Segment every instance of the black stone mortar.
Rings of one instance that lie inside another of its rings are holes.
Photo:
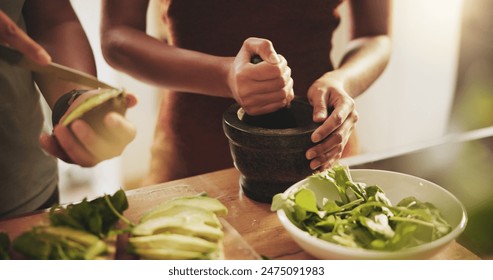
[[[240,121],[238,112],[241,107],[237,104],[230,106],[223,115],[223,128],[228,140],[235,167],[241,172],[240,185],[245,195],[253,200],[270,204],[273,196],[278,193],[283,192],[290,186],[313,173],[305,156],[307,150],[315,144],[311,140],[311,134],[320,124],[314,123],[312,119],[313,108],[305,99],[295,98],[289,107],[273,113],[259,116],[252,116],[244,115]]]

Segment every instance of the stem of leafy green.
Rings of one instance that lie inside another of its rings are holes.
[[[111,202],[107,194],[106,196],[105,194],[104,199],[108,206],[115,215],[126,224],[130,227],[134,227],[136,225],[129,220],[117,211]]]

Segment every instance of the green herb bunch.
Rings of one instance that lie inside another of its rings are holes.
[[[56,205],[51,208],[49,212],[49,216],[50,224],[34,226],[28,231],[24,232],[12,241],[12,246],[14,250],[29,259],[93,259],[104,258],[104,255],[112,251],[106,240],[117,235],[122,230],[116,230],[115,225],[120,219],[130,226],[122,231],[130,231],[131,223],[122,215],[124,210],[128,209],[128,203],[127,198],[123,190],[118,190],[115,194],[102,196],[90,201],[86,199],[78,203],[75,203],[64,206]],[[8,240],[1,242],[8,249],[0,251],[8,251],[9,245]]]

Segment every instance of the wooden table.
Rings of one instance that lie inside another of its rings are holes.
[[[278,221],[276,213],[270,211],[270,205],[253,201],[243,195],[239,187],[239,172],[233,168],[224,170],[138,189],[127,191],[130,208],[124,214],[131,220],[135,221],[147,210],[164,200],[178,196],[196,193],[205,192],[210,196],[217,198],[228,207],[229,211],[228,215],[224,217],[228,223],[234,227],[241,236],[259,255],[274,259],[314,259],[310,255],[303,251],[291,238]],[[36,213],[36,214],[0,221],[0,231],[7,231],[12,238],[16,236],[21,232],[28,229],[35,224],[46,221],[46,213]],[[433,259],[456,259],[467,260],[480,258],[459,244],[454,242]]]

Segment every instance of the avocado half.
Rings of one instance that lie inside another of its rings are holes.
[[[80,119],[85,121],[99,134],[105,136],[109,136],[104,126],[103,119],[106,114],[113,111],[125,116],[125,114],[128,106],[124,91],[116,89],[101,89],[100,93],[88,98],[65,117],[61,124],[68,127],[74,120]]]

